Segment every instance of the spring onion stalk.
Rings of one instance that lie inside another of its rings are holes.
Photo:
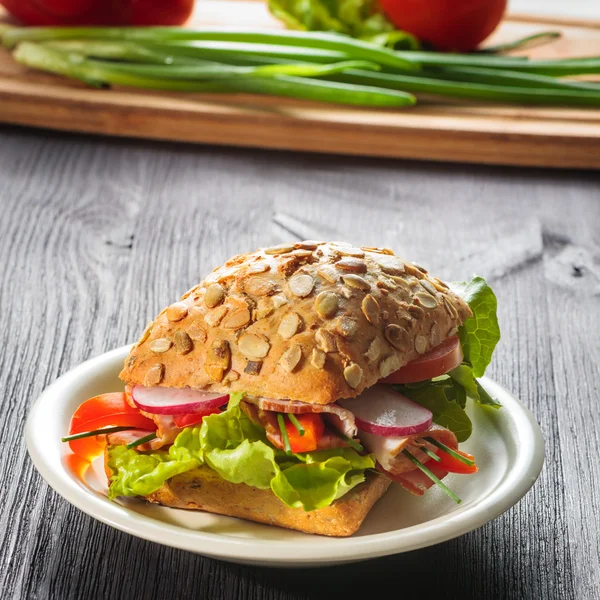
[[[46,47],[68,52],[74,52],[87,57],[105,58],[135,62],[146,62],[154,64],[167,64],[188,63],[198,59],[237,64],[252,57],[261,64],[300,62],[317,63],[333,63],[350,60],[349,55],[345,53],[276,45],[211,42],[193,42],[179,41],[161,44],[157,43],[103,40],[52,40],[41,43]]]
[[[278,75],[270,77],[235,77],[210,81],[196,81],[151,77],[144,77],[124,72],[117,67],[98,66],[94,62],[78,55],[60,52],[39,44],[23,42],[15,49],[14,56],[17,61],[27,66],[51,72],[98,85],[116,85],[147,89],[172,91],[216,93],[246,93],[276,95],[316,101],[362,106],[387,107],[398,107],[414,105],[416,101],[413,95],[405,92],[358,85],[306,78]]]
[[[557,31],[549,31],[531,35],[506,43],[485,47],[476,51],[477,54],[495,54],[509,52],[517,50],[521,51],[527,49],[531,49],[554,41],[560,38],[563,35]]]
[[[285,424],[283,416],[280,412],[277,415],[277,419],[280,430],[284,444],[285,451],[289,454],[292,452],[290,443],[289,438]]]
[[[595,82],[560,79],[550,76],[518,71],[511,71],[500,69],[491,69],[479,67],[432,67],[419,73],[422,77],[437,79],[465,82],[515,86],[522,87],[568,89],[578,89],[594,91],[600,91],[600,84]]]
[[[133,441],[125,446],[129,449],[131,449],[153,440],[157,438],[156,433],[152,433]]]
[[[59,27],[55,28],[34,27],[10,29],[4,32],[3,39],[4,45],[10,48],[23,41],[31,41],[36,42],[60,39],[94,39],[157,42],[188,40],[193,41],[218,41],[260,44],[271,44],[328,50],[346,53],[351,60],[366,60],[375,62],[402,70],[416,70],[420,67],[417,61],[403,56],[398,52],[346,36],[331,33],[288,31],[257,31],[204,29],[198,30],[169,27],[96,28],[92,27]]]
[[[213,61],[228,56],[261,56],[267,58],[282,59],[287,62],[292,61],[320,63],[330,63],[348,60],[355,58],[347,52],[272,44],[230,42],[216,41],[179,41],[164,43],[144,43],[144,46],[158,51],[162,50],[180,56],[186,56],[208,58],[212,56]]]
[[[401,89],[410,92],[423,93],[461,98],[534,105],[575,106],[600,107],[600,92],[588,90],[520,87],[440,80],[431,78],[409,76],[400,74],[378,73],[351,70],[342,74],[332,76],[333,80],[345,83],[392,89]]]
[[[304,428],[300,423],[297,418],[294,414],[290,413],[288,416],[291,422],[294,426],[298,432],[300,436],[304,436],[305,434],[305,430]]]
[[[432,472],[416,458],[407,450],[403,450],[402,453],[414,463],[418,469],[419,469],[426,475],[435,483],[451,498],[457,503],[461,503],[461,499],[455,494]]]
[[[129,426],[115,426],[113,427],[107,427],[90,431],[72,435],[61,438],[61,442],[68,442],[74,440],[100,435],[135,429]]]
[[[395,51],[402,57],[414,60],[424,67],[439,66],[457,66],[494,68],[521,71],[543,75],[550,75],[561,76],[587,74],[600,74],[600,57],[573,58],[556,60],[529,60],[524,57],[509,57],[492,55],[466,54],[448,54],[432,52],[412,51]]]
[[[469,466],[472,466],[476,463],[439,441],[434,438],[428,437],[426,440],[459,461]]]
[[[441,458],[436,454],[434,452],[423,446],[418,448],[433,460],[437,462],[441,462]]]
[[[339,431],[332,427],[332,430],[336,436],[343,440],[353,449],[357,452],[360,453],[364,452],[364,447],[359,443],[353,439],[343,433]]]
[[[379,66],[375,63],[371,63],[364,61],[349,61],[326,65],[301,63],[295,64],[272,64],[259,66],[241,67],[206,61],[198,61],[193,64],[171,65],[125,64],[97,61],[90,61],[89,65],[95,75],[100,73],[97,69],[104,69],[108,73],[115,73],[130,74],[136,76],[163,79],[186,80],[205,80],[255,77],[259,78],[274,77],[278,75],[287,75],[295,77],[324,77],[351,69],[372,70],[378,70]]]

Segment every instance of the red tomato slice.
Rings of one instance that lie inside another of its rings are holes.
[[[156,431],[156,426],[154,421],[144,416],[136,409],[127,404],[125,393],[109,393],[94,397],[82,403],[74,413],[70,424],[69,435],[91,431],[110,426],[124,426],[151,431]],[[103,453],[106,443],[99,435],[75,440],[70,440],[69,445],[73,453],[85,459],[90,460]]]
[[[436,452],[441,460],[436,464],[440,467],[448,472],[460,474],[471,474],[477,472],[478,468],[475,464],[471,465],[467,465],[449,454],[441,450]],[[462,456],[474,462],[474,457],[471,455],[457,449],[456,452]]]
[[[381,381],[385,383],[397,384],[412,383],[423,381],[442,375],[459,366],[463,359],[462,349],[459,340],[457,336],[453,336],[445,341],[434,349],[411,362],[382,380]]]
[[[192,413],[180,415],[173,415],[173,421],[177,427],[182,428],[192,426],[197,424],[201,422],[205,416],[212,414],[220,413],[221,412],[219,408],[216,408],[202,414],[196,413]]]
[[[324,424],[322,419],[318,414],[310,413],[296,415],[297,420],[304,429],[304,435],[300,435],[294,424],[286,417],[285,424],[292,452],[296,453],[313,451],[317,449],[318,443],[324,432]]]

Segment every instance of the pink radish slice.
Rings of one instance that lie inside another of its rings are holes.
[[[358,397],[337,402],[355,415],[357,427],[361,430],[380,436],[404,436],[421,433],[429,429],[432,423],[432,412],[387,386],[379,384],[367,389]]]
[[[147,387],[137,385],[132,388],[132,398],[138,408],[149,413],[171,415],[208,412],[227,403],[229,398],[229,394],[215,393],[210,393],[187,388]]]

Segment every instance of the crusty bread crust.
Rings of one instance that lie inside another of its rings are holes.
[[[242,484],[233,484],[221,478],[217,473],[204,464],[198,468],[174,477],[164,484],[160,489],[146,497],[148,501],[170,507],[205,511],[301,531],[306,533],[340,537],[350,536],[357,531],[374,504],[385,492],[392,481],[384,475],[369,473],[365,482],[357,486],[341,498],[326,507],[307,512],[300,508],[290,508],[283,503],[269,490],[263,490]]]
[[[388,249],[358,248],[339,242],[307,242],[287,244],[233,257],[185,295],[182,300],[166,308],[147,328],[127,359],[120,375],[124,382],[149,386],[188,387],[218,392],[242,391],[252,395],[322,404],[357,395],[363,390],[455,334],[459,325],[471,314],[468,305],[422,267],[400,260]]]

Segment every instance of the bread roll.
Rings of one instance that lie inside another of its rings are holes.
[[[207,466],[203,466],[173,477],[158,490],[145,498],[151,502],[171,507],[204,511],[236,517],[313,534],[341,537],[349,536],[357,531],[368,513],[377,500],[384,494],[392,480],[383,475],[369,472],[365,481],[351,490],[341,498],[326,507],[307,512],[300,508],[290,508],[282,502],[270,491],[228,482]]]
[[[305,241],[280,245],[233,257],[184,295],[180,301],[169,306],[148,326],[128,357],[120,377],[129,385],[188,387],[218,392],[242,391],[252,395],[322,404],[358,395],[365,389],[455,334],[458,327],[471,313],[466,303],[420,266],[401,260],[386,248],[357,248],[345,243]]]

